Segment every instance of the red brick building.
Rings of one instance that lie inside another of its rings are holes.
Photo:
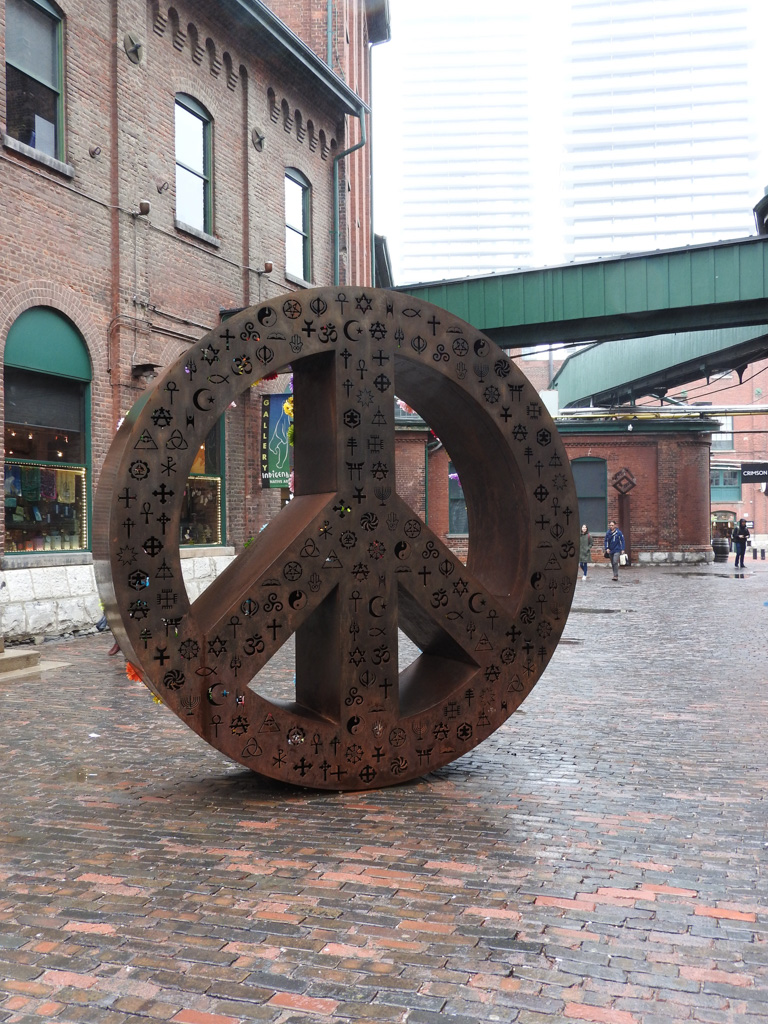
[[[5,503],[1,603],[6,638],[51,634],[86,628],[100,617],[90,558],[93,499],[105,455],[118,423],[161,369],[217,323],[221,312],[311,284],[371,284],[373,258],[368,114],[370,46],[389,37],[385,5],[364,0],[273,0],[183,0],[171,4],[154,0],[0,0],[0,46],[6,75],[0,80],[0,182],[4,214],[0,228],[0,340],[4,385],[0,407],[4,427]],[[200,588],[278,506],[281,492],[262,490],[258,450],[262,392],[285,390],[281,381],[249,391],[207,440],[189,483],[189,523],[181,541],[190,551],[188,586]]]

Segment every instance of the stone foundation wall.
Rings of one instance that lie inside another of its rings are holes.
[[[643,565],[695,564],[700,563],[710,563],[714,561],[714,552],[712,548],[697,550],[683,551],[639,552],[635,558],[636,564]]]
[[[0,626],[7,645],[32,640],[39,642],[47,638],[94,632],[103,614],[92,563],[49,566],[9,568],[0,571]],[[182,570],[189,599],[193,602],[234,558],[234,548],[225,548],[209,555],[182,553]]]

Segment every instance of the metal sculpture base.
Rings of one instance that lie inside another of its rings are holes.
[[[460,757],[497,729],[522,702],[545,669],[566,623],[577,569],[578,504],[566,452],[537,393],[504,352],[468,324],[433,306],[395,292],[325,289],[288,294],[247,310],[205,336],[160,379],[141,409],[130,414],[119,431],[105,464],[97,502],[97,561],[103,599],[112,630],[151,690],[193,730],[232,759],[266,776],[305,786],[339,790],[375,788],[411,779]],[[295,415],[295,498],[193,604],[183,586],[178,540],[183,493],[194,455],[211,427],[236,396],[265,374],[292,369]],[[468,508],[470,548],[465,566],[398,495],[396,484],[394,394],[416,409],[444,443],[461,478]],[[259,673],[268,673],[270,659],[293,633],[296,638],[295,700],[276,703],[259,694]],[[404,672],[398,672],[398,626],[423,652]]]

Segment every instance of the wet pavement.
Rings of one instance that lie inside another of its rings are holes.
[[[602,564],[578,582],[573,610],[554,660],[521,710],[485,743],[449,766],[403,787],[353,794],[293,790],[253,775],[208,747],[138,684],[127,681],[120,658],[108,658],[109,634],[43,645],[44,671],[0,680],[0,1022],[231,1024],[336,1021],[424,1024],[585,1021],[607,1024],[768,1021],[768,766],[766,762],[768,570],[760,561],[737,574],[732,563],[681,568],[628,568],[615,584]],[[278,689],[291,683],[287,655],[275,675]]]

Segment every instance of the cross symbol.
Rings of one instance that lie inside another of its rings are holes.
[[[137,495],[130,493],[127,485],[124,489],[123,493],[118,496],[118,500],[124,502],[127,509],[130,505],[131,501],[137,500]]]
[[[437,320],[433,313],[432,318],[427,321],[428,325],[432,327],[433,337],[436,335],[436,328],[442,321]]]
[[[131,529],[136,525],[134,521],[129,518],[127,518],[122,525],[126,530],[128,536],[130,539]]]
[[[301,761],[293,766],[295,771],[299,771],[302,777],[314,766],[310,763],[307,763],[305,758],[303,755]]]
[[[384,361],[389,361],[389,356],[384,354],[382,349],[379,349],[378,353],[372,357],[374,361],[376,361],[380,367],[382,366]]]
[[[427,577],[432,574],[430,569],[429,571],[424,565],[417,575],[421,576],[423,580],[423,584],[426,588],[427,584]]]
[[[275,618],[273,616],[273,623],[267,624],[266,628],[271,630],[273,634],[273,642],[277,641],[276,640],[276,633],[277,629],[282,628],[282,625],[277,623]]]
[[[219,335],[220,338],[225,341],[227,351],[229,351],[230,345],[230,341],[235,340],[236,336],[230,332],[228,328],[227,328],[224,334]]]
[[[380,688],[384,689],[385,693],[385,699],[389,698],[388,697],[388,690],[393,684],[386,677],[379,685]]]
[[[174,492],[167,490],[165,483],[163,482],[158,490],[153,491],[152,494],[160,499],[161,504],[165,504],[167,500],[174,495]]]
[[[352,355],[345,346],[344,351],[340,353],[340,357],[344,359],[344,366],[346,370],[348,367],[348,361],[352,356]]]

